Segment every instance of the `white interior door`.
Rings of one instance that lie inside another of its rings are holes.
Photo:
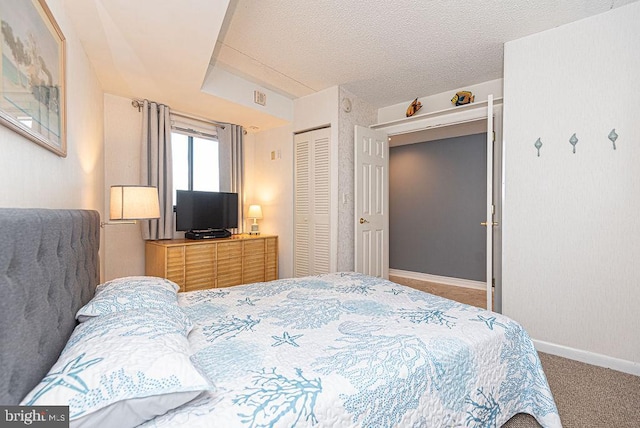
[[[487,163],[486,174],[487,184],[486,221],[481,223],[486,229],[486,290],[487,310],[493,311],[493,227],[496,224],[493,218],[495,210],[493,203],[493,145],[494,141],[493,116],[493,95],[488,95],[487,116]]]
[[[389,241],[388,184],[389,150],[388,138],[385,132],[363,127],[355,126],[355,155],[354,159],[355,179],[355,271],[377,277],[388,278],[389,264]]]

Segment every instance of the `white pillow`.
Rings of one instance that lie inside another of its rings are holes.
[[[180,287],[170,280],[162,278],[145,276],[129,276],[115,279],[97,286],[94,297],[76,313],[76,320],[83,322],[92,317],[113,312],[168,305],[177,305],[177,293]]]
[[[214,386],[190,361],[191,351],[186,336],[193,326],[188,318],[178,306],[167,306],[115,312],[92,318],[78,325],[58,360],[41,382],[23,399],[21,405],[69,405],[71,427],[102,426],[108,422],[119,428],[133,427],[183,404],[198,396],[201,392],[215,390]]]

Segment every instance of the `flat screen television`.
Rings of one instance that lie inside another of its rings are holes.
[[[226,229],[238,228],[238,193],[193,191],[177,190],[176,201],[176,230],[181,231],[187,231],[185,237],[193,239],[227,237],[232,234]]]

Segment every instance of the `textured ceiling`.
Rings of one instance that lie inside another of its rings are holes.
[[[384,0],[350,1],[320,0],[232,0],[233,13],[226,24],[211,62],[238,72],[259,82],[279,88],[283,93],[296,97],[341,84],[348,90],[377,107],[381,107],[502,77],[503,73],[503,46],[505,42],[603,12],[634,0],[547,0],[525,1],[501,0],[429,0],[392,1]]]
[[[635,0],[355,0],[351,1],[325,0],[61,0],[105,92],[128,97],[155,99],[183,112],[262,129],[283,125],[287,121],[262,109],[252,108],[252,90],[233,95],[234,87],[224,88],[224,96],[217,96],[211,70],[221,69],[293,99],[339,84],[376,107],[382,107],[503,77],[503,43],[618,7]]]

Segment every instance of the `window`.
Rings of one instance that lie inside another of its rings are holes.
[[[173,199],[175,205],[176,195],[176,190],[219,191],[219,161],[218,140],[211,138],[206,138],[199,136],[176,132],[172,132],[173,182]]]

